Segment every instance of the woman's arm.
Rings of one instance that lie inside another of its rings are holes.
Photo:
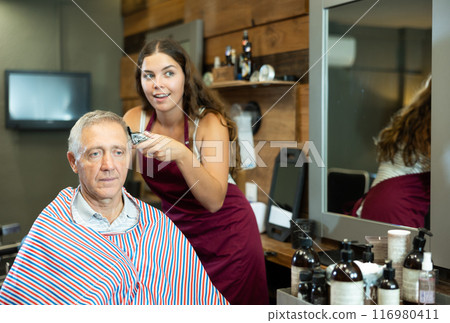
[[[196,136],[196,144],[201,156],[201,164],[196,158],[193,152],[183,144],[172,138],[153,133],[148,133],[150,139],[136,146],[144,153],[161,161],[175,161],[191,191],[195,198],[207,209],[211,212],[216,212],[222,207],[228,187],[229,159],[229,141],[228,130],[214,113],[209,113],[200,120]]]

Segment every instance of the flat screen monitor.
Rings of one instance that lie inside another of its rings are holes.
[[[8,70],[5,71],[6,127],[21,130],[70,129],[81,116],[90,110],[90,73],[49,72],[35,71],[16,71]]]

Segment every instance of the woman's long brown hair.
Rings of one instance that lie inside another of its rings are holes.
[[[412,166],[419,161],[420,156],[430,156],[431,150],[431,77],[425,82],[425,86],[418,92],[410,105],[398,111],[392,118],[389,125],[380,132],[377,141],[378,161],[389,161],[394,162],[394,156],[398,151],[402,151],[402,157],[406,166]]]
[[[143,103],[143,109],[148,110],[154,110],[147,99],[141,84],[142,70],[143,61],[146,57],[156,53],[163,53],[169,56],[177,62],[183,70],[185,77],[185,82],[183,100],[183,110],[191,119],[202,118],[209,112],[216,114],[220,119],[225,121],[224,126],[228,128],[230,143],[230,173],[235,180],[241,163],[237,129],[235,122],[229,117],[225,111],[225,105],[218,95],[206,86],[187,53],[177,42],[169,39],[162,39],[158,40],[154,40],[146,44],[141,51],[137,61],[138,66],[135,73],[137,91]],[[200,111],[202,107],[206,108],[201,114]]]

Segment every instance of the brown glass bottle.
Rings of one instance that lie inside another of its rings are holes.
[[[419,291],[419,275],[422,268],[423,256],[424,251],[424,247],[426,243],[425,234],[432,236],[432,233],[428,230],[424,228],[419,228],[419,232],[417,236],[413,239],[413,248],[411,252],[406,255],[403,265],[402,284],[403,291],[402,296],[403,304],[408,305],[414,305],[418,304]]]
[[[298,291],[298,295],[297,297],[302,300],[308,302],[310,302],[311,293],[312,281],[312,272],[309,270],[302,270],[304,271],[300,271],[299,278]]]
[[[335,267],[331,274],[330,283],[330,305],[363,305],[364,297],[364,292],[363,277],[360,269],[353,261],[354,254],[349,241],[345,240],[343,242],[343,247],[341,250],[341,260]]]
[[[399,305],[400,301],[400,291],[399,286],[395,278],[395,270],[392,266],[392,260],[385,260],[385,267],[383,273],[383,279],[380,281],[377,292],[377,299],[378,305]]]
[[[326,305],[328,302],[328,295],[325,274],[314,274],[312,279],[311,290],[310,302],[314,305]]]
[[[298,293],[299,275],[300,271],[305,270],[309,270],[312,272],[316,267],[320,266],[319,258],[317,253],[312,249],[312,240],[308,237],[300,237],[300,247],[294,254],[292,258],[291,267],[291,294],[296,297]]]

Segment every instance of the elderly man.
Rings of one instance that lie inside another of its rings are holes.
[[[33,225],[0,291],[0,303],[7,304],[227,304],[226,300],[212,284],[189,242],[168,217],[158,210],[134,198],[123,189],[130,160],[131,145],[123,119],[112,112],[95,111],[85,114],[72,128],[69,139],[68,159],[73,171],[79,175],[80,186],[75,189],[69,187],[63,190],[42,212]]]

